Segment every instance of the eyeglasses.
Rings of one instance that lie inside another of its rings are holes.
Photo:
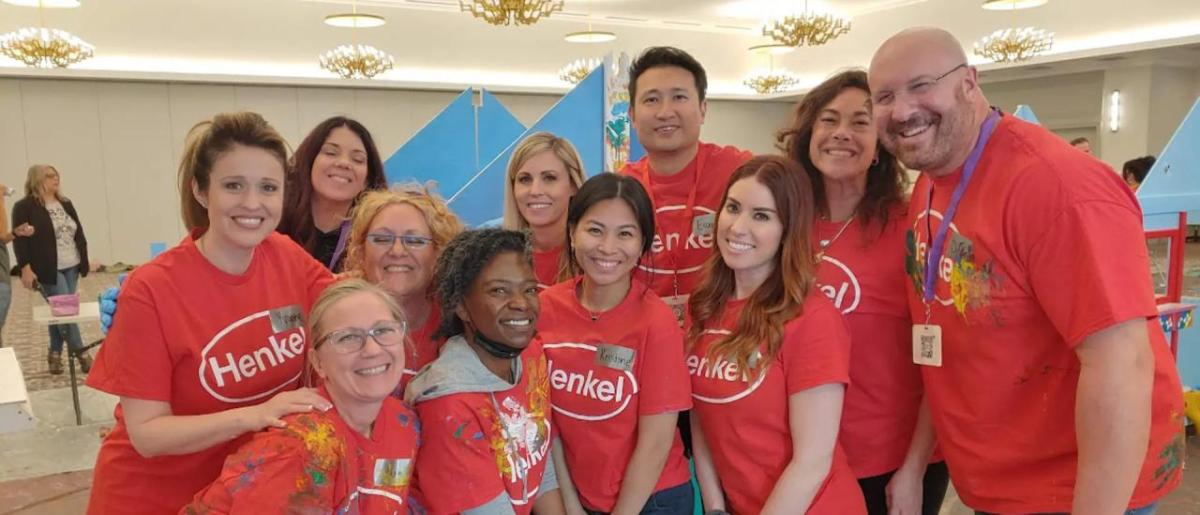
[[[923,96],[933,89],[940,81],[957,70],[968,67],[968,63],[962,63],[935,78],[923,78],[909,84],[899,91],[904,95],[911,97],[919,97]],[[873,105],[890,105],[894,99],[898,96],[895,92],[885,90],[876,94],[873,100]]]
[[[365,345],[368,337],[372,338],[379,346],[388,347],[403,343],[406,332],[406,323],[398,321],[386,321],[379,323],[367,330],[359,328],[346,328],[332,331],[317,340],[313,347],[315,349],[327,342],[333,347],[334,351],[340,354],[350,354],[360,351]]]
[[[409,250],[418,250],[423,249],[432,244],[434,240],[432,238],[413,235],[397,235],[389,233],[369,233],[366,238],[367,242],[382,249],[388,249],[392,248],[397,240],[400,241],[403,247]]]

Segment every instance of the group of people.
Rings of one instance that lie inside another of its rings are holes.
[[[1156,158],[1152,155],[1146,155],[1126,161],[1122,166],[1121,173],[1121,177],[1132,190],[1136,191],[1144,181],[1150,170],[1156,161]],[[1090,140],[1085,137],[1077,137],[1070,141],[1071,146],[1087,154],[1092,155],[1093,153]]]
[[[119,396],[116,421],[98,456],[88,513],[466,513],[470,514],[693,513],[691,459],[705,513],[937,514],[950,479],[964,502],[981,513],[1147,513],[1179,483],[1184,455],[1181,386],[1157,319],[1137,202],[1115,173],[1046,131],[990,108],[957,40],[939,29],[910,29],[885,41],[867,71],[840,72],[806,94],[777,140],[781,155],[759,155],[700,141],[707,79],[700,62],[676,47],[647,48],[630,66],[630,117],[647,157],[617,172],[588,177],[571,142],[543,132],[519,142],[506,171],[504,227],[467,230],[442,199],[417,184],[385,188],[380,157],[366,129],[349,119],[333,118],[310,133],[290,159],[282,138],[256,113],[220,114],[191,130],[178,173],[187,238],[131,274],[87,384]],[[904,168],[922,171],[909,199]]]

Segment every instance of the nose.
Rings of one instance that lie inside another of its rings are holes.
[[[903,123],[908,121],[919,111],[916,100],[907,95],[900,95],[898,94],[891,106],[888,107],[887,114],[889,114],[888,121],[896,123]]]
[[[545,189],[543,181],[539,178],[534,178],[531,183],[530,188],[530,195],[538,195],[543,194]]]
[[[731,218],[729,225],[729,233],[735,235],[743,235],[746,231],[746,217],[740,213],[734,214],[725,213],[723,215]]]
[[[832,138],[838,141],[851,141],[850,132],[850,124],[852,121],[847,120],[841,122],[836,126],[832,135]]]
[[[262,199],[263,201],[262,194],[255,187],[246,188],[246,194],[241,196],[241,206],[248,209],[257,209],[263,204]]]
[[[392,242],[391,246],[387,249],[389,254],[399,255],[403,255],[410,254],[409,249],[404,245],[402,240],[400,237],[396,237]]]

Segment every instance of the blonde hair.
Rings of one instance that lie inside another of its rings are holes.
[[[280,162],[285,173],[284,185],[290,168],[288,162],[289,147],[283,138],[259,113],[245,111],[230,113],[221,113],[208,120],[196,124],[188,133],[182,158],[179,167],[179,191],[181,202],[181,213],[185,226],[189,231],[196,228],[207,228],[209,224],[207,209],[195,197],[192,186],[194,180],[200,190],[207,191],[213,163],[236,145],[262,149],[274,155]]]
[[[382,302],[387,308],[393,319],[399,322],[407,322],[403,311],[390,294],[379,287],[361,279],[353,278],[336,282],[327,287],[318,297],[309,313],[308,322],[308,330],[309,352],[315,352],[317,343],[325,334],[327,330],[325,318],[328,311],[336,304],[347,297],[360,293],[369,293]],[[314,385],[317,377],[312,361],[313,357],[309,356],[305,362],[305,372],[303,376],[303,381],[307,387]],[[405,341],[405,346],[409,346],[409,339],[406,330]]]
[[[347,254],[344,265],[345,271],[362,270],[364,266],[366,239],[371,223],[382,210],[393,205],[408,205],[414,207],[423,215],[425,222],[429,226],[435,249],[438,253],[456,236],[464,230],[464,226],[460,219],[451,211],[444,200],[425,186],[415,183],[395,185],[392,189],[365,192],[359,200],[353,212],[350,234],[347,244]]]
[[[528,161],[546,151],[551,151],[563,164],[572,185],[578,190],[583,184],[585,175],[580,155],[570,141],[548,132],[537,132],[527,137],[518,144],[511,157],[507,169],[504,194],[503,228],[514,230],[528,230],[528,222],[520,215],[514,194],[514,183],[518,172]]]
[[[25,185],[25,195],[32,198],[40,204],[43,203],[44,188],[43,183],[50,169],[59,174],[61,179],[61,173],[54,166],[45,164],[34,164],[27,169],[27,179]],[[60,187],[55,193],[56,199],[60,202],[68,199],[62,195],[61,182]]]

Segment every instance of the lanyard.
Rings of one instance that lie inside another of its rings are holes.
[[[980,159],[984,149],[1000,119],[998,110],[992,109],[983,124],[978,141],[965,162],[961,179],[953,192],[948,205],[928,251],[925,267],[923,298],[928,315],[930,302],[934,299],[934,292],[936,273],[939,262],[943,254],[943,247],[949,229],[959,204],[971,179]],[[933,182],[930,181],[927,198],[927,205],[926,216],[931,216],[933,191]]]
[[[695,160],[695,176],[690,187],[684,210],[684,219],[686,224],[694,224],[693,219],[699,182],[704,168],[706,155],[698,148]],[[656,226],[656,233],[662,230],[663,226],[657,215],[657,211],[661,205],[656,197],[651,178],[653,174],[650,170],[648,157],[646,165],[641,171],[641,181],[646,189],[655,210]],[[672,251],[670,257],[673,274],[673,295],[678,297],[678,260]],[[665,244],[667,240],[665,235],[659,234],[659,236]],[[692,226],[686,230],[691,231]]]
[[[334,269],[345,250],[347,244],[350,231],[351,221],[348,219],[343,221],[339,228],[339,238],[334,252],[328,265],[331,272],[337,272]]]

